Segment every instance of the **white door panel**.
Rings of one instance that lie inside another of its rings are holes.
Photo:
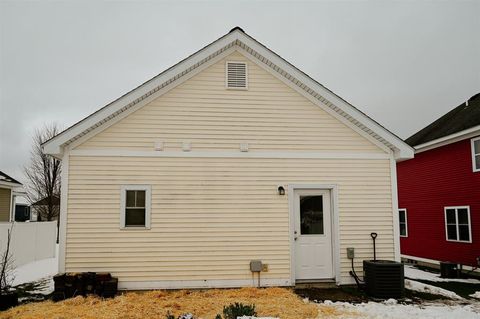
[[[302,280],[317,279],[329,279],[334,277],[333,272],[332,243],[330,196],[330,190],[313,189],[303,190],[294,190],[294,220],[295,252],[295,269],[296,279]]]

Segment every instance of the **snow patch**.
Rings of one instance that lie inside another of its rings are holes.
[[[478,291],[474,293],[469,295],[469,296],[473,298],[480,299],[480,291]]]
[[[358,318],[381,319],[400,319],[411,318],[434,319],[478,319],[480,315],[480,307],[477,305],[448,305],[440,304],[418,305],[409,305],[393,303],[389,300],[381,303],[372,302],[357,304],[353,304],[341,302],[325,302],[319,305],[320,311],[322,318],[336,318],[341,319]]]
[[[480,284],[480,280],[474,279],[441,278],[439,274],[434,273],[421,270],[409,265],[405,265],[404,269],[405,277],[412,279],[423,280],[435,282],[458,282],[467,283]]]
[[[451,299],[456,299],[460,300],[464,298],[451,291],[438,287],[411,280],[406,279],[405,282],[405,288],[415,291],[427,293],[436,295],[440,295]]]
[[[14,277],[13,286],[15,286],[26,283],[41,281],[45,281],[46,284],[43,289],[35,292],[39,293],[48,294],[54,291],[54,287],[53,276],[58,273],[58,251],[59,247],[57,243],[55,257],[53,258],[45,259],[33,262],[17,267],[14,272]]]

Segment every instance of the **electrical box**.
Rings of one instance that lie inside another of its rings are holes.
[[[269,267],[268,264],[262,264],[262,272],[268,272],[269,271]]]
[[[349,247],[348,249],[347,247],[347,258],[350,259],[354,259],[354,249],[353,247]]]
[[[262,270],[262,265],[263,267],[261,260],[252,260],[250,263],[250,268],[251,272],[261,272]]]

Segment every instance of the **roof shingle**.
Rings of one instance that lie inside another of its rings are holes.
[[[429,125],[405,140],[410,146],[416,146],[422,144],[474,127],[480,125],[480,92],[470,98],[467,102],[461,104]]]

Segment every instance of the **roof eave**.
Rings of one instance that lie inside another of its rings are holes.
[[[414,146],[415,153],[419,153],[450,144],[466,139],[474,137],[480,135],[480,125],[474,127],[439,138],[425,143]]]

